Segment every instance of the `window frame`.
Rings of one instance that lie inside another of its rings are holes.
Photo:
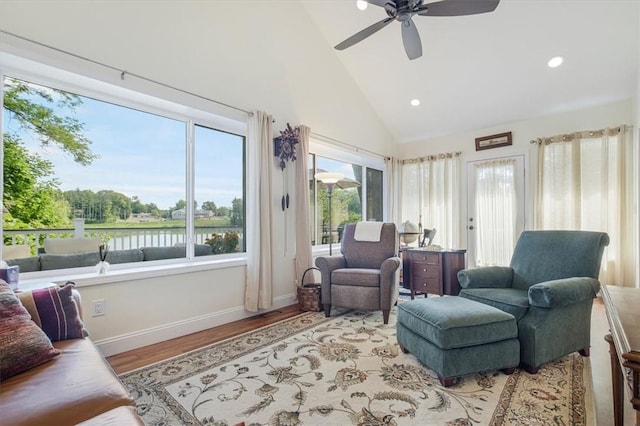
[[[367,204],[367,185],[366,168],[371,168],[382,171],[383,175],[382,200],[383,221],[388,221],[387,196],[387,192],[386,164],[384,158],[370,155],[364,155],[360,152],[353,150],[356,148],[343,148],[331,143],[324,142],[312,134],[309,143],[309,155],[318,156],[357,165],[363,167],[362,178],[362,183],[363,189],[361,203],[363,221],[366,220]],[[313,255],[329,253],[329,244],[317,244],[312,244],[312,251]],[[316,224],[318,211],[317,206],[317,190],[314,195],[313,211],[310,211],[310,216],[309,220]],[[313,227],[314,231],[312,231],[311,241],[318,241],[317,236],[313,234],[317,227]],[[316,164],[309,164],[309,168],[315,170]],[[310,179],[314,179],[314,176],[309,176]]]
[[[4,108],[2,102],[4,95],[4,78],[9,77],[61,90],[105,102],[184,122],[186,127],[184,151],[186,164],[185,189],[187,219],[185,223],[187,251],[184,258],[111,265],[110,273],[105,276],[96,276],[94,267],[84,267],[23,273],[20,283],[34,281],[62,281],[70,279],[81,279],[85,282],[100,283],[152,277],[245,265],[247,256],[246,252],[194,257],[194,236],[193,200],[195,196],[193,149],[195,124],[243,137],[243,193],[245,217],[247,208],[246,190],[247,174],[246,164],[247,134],[246,114],[222,110],[220,106],[211,101],[160,87],[156,89],[129,83],[124,72],[120,78],[126,81],[120,85],[108,82],[108,78],[103,79],[74,71],[70,71],[4,52],[0,52],[0,77],[3,83],[0,88],[0,105]],[[0,223],[0,234],[5,233]],[[0,126],[3,119],[0,114]],[[0,172],[3,163],[0,161]]]

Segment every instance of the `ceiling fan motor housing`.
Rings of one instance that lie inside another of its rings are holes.
[[[404,47],[408,57],[411,60],[418,58],[422,55],[422,47],[417,28],[411,19],[413,15],[425,16],[462,16],[493,12],[501,0],[442,0],[428,3],[428,5],[424,5],[422,0],[367,0],[368,2],[377,6],[384,7],[387,17],[363,29],[335,46],[336,50],[343,50],[361,41],[382,29],[395,20],[401,22],[402,38]]]

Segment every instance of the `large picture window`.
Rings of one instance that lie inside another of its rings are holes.
[[[349,159],[345,161],[314,153],[309,156],[310,173],[310,220],[312,245],[321,245],[328,244],[330,240],[334,243],[341,241],[342,229],[346,223],[353,223],[365,220],[374,221],[383,221],[383,165],[369,166],[361,159]],[[333,186],[332,199],[331,220],[329,220],[329,213],[328,194],[326,185],[314,179],[315,174],[321,172],[339,172],[345,176]]]
[[[183,113],[190,108],[176,106],[176,111],[150,106],[146,111],[140,95],[129,105],[126,99],[104,101],[93,91],[89,97],[80,90],[74,93],[55,86],[4,75],[3,84],[3,260],[21,265],[21,273],[47,269],[86,267],[97,253],[92,244],[109,246],[108,261],[113,264],[244,252],[244,175],[245,136],[216,128],[216,116],[198,113],[196,118]],[[51,256],[46,257],[47,262],[33,262],[33,258],[55,255],[73,255],[56,264]],[[55,244],[55,240],[66,240],[65,244]]]

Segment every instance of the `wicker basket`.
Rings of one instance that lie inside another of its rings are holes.
[[[311,311],[318,312],[322,310],[321,297],[321,285],[316,283],[304,284],[304,279],[307,273],[312,270],[318,270],[318,268],[308,268],[303,274],[301,282],[302,283],[297,289],[297,297],[300,311]]]

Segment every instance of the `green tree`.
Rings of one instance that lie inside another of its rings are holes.
[[[222,206],[217,208],[217,216],[222,217],[230,217],[231,215],[231,208]]]
[[[131,212],[135,214],[143,213],[147,213],[146,208],[141,202],[138,196],[132,196],[131,199]]]
[[[9,114],[9,120],[14,119],[18,120],[21,128],[29,133],[38,140],[42,146],[56,146],[72,156],[75,162],[84,165],[90,165],[94,159],[99,158],[90,150],[91,140],[84,135],[84,124],[73,117],[76,108],[83,103],[79,96],[66,92],[27,83],[7,77],[5,79],[3,104],[4,108]],[[62,116],[57,114],[67,111],[68,115]],[[53,105],[57,106],[58,112],[54,111]]]
[[[131,211],[132,214],[146,213],[150,214],[155,217],[161,217],[161,211],[155,203],[143,204],[138,196],[132,196],[130,201]]]
[[[157,205],[154,203],[150,203],[145,205],[147,210],[146,213],[148,213],[154,216],[155,217],[161,217],[161,212]]]
[[[77,189],[72,191],[66,191],[64,195],[71,208],[73,217],[84,217],[87,223],[103,223],[114,222],[119,219],[126,220],[132,213],[131,200],[126,195],[110,190],[102,190],[95,193],[90,190],[83,190]]]
[[[63,91],[50,89],[6,77],[4,81],[4,89],[3,104],[6,124],[3,130],[3,147],[4,151],[3,170],[3,205],[9,209],[10,214],[3,216],[4,226],[9,229],[15,227],[51,227],[64,225],[70,216],[70,209],[59,190],[59,184],[53,177],[53,166],[50,162],[27,150],[20,134],[29,134],[44,147],[54,146],[73,157],[74,161],[83,165],[89,165],[97,157],[90,149],[91,142],[84,134],[84,124],[74,118],[75,109],[82,103],[78,96]],[[10,124],[17,124],[16,128],[11,128]]]
[[[57,227],[69,224],[69,206],[66,202],[57,188],[57,182],[53,179],[48,179],[52,173],[52,164],[38,155],[29,152],[13,134],[5,134],[3,139],[4,145],[4,178],[3,182],[4,198],[4,204],[9,210],[9,214],[3,215],[4,226],[9,229],[36,227]]]
[[[239,198],[235,198],[232,200],[231,219],[231,224],[234,226],[243,226],[244,222],[244,215],[243,200]]]
[[[216,204],[212,201],[205,201],[207,202],[203,202],[201,207],[203,210],[207,210],[211,211],[215,216],[217,213],[217,209]]]
[[[97,193],[98,198],[103,208],[101,222],[114,222],[118,219],[125,220],[131,215],[131,203],[129,197],[123,194],[110,190],[102,190]]]

